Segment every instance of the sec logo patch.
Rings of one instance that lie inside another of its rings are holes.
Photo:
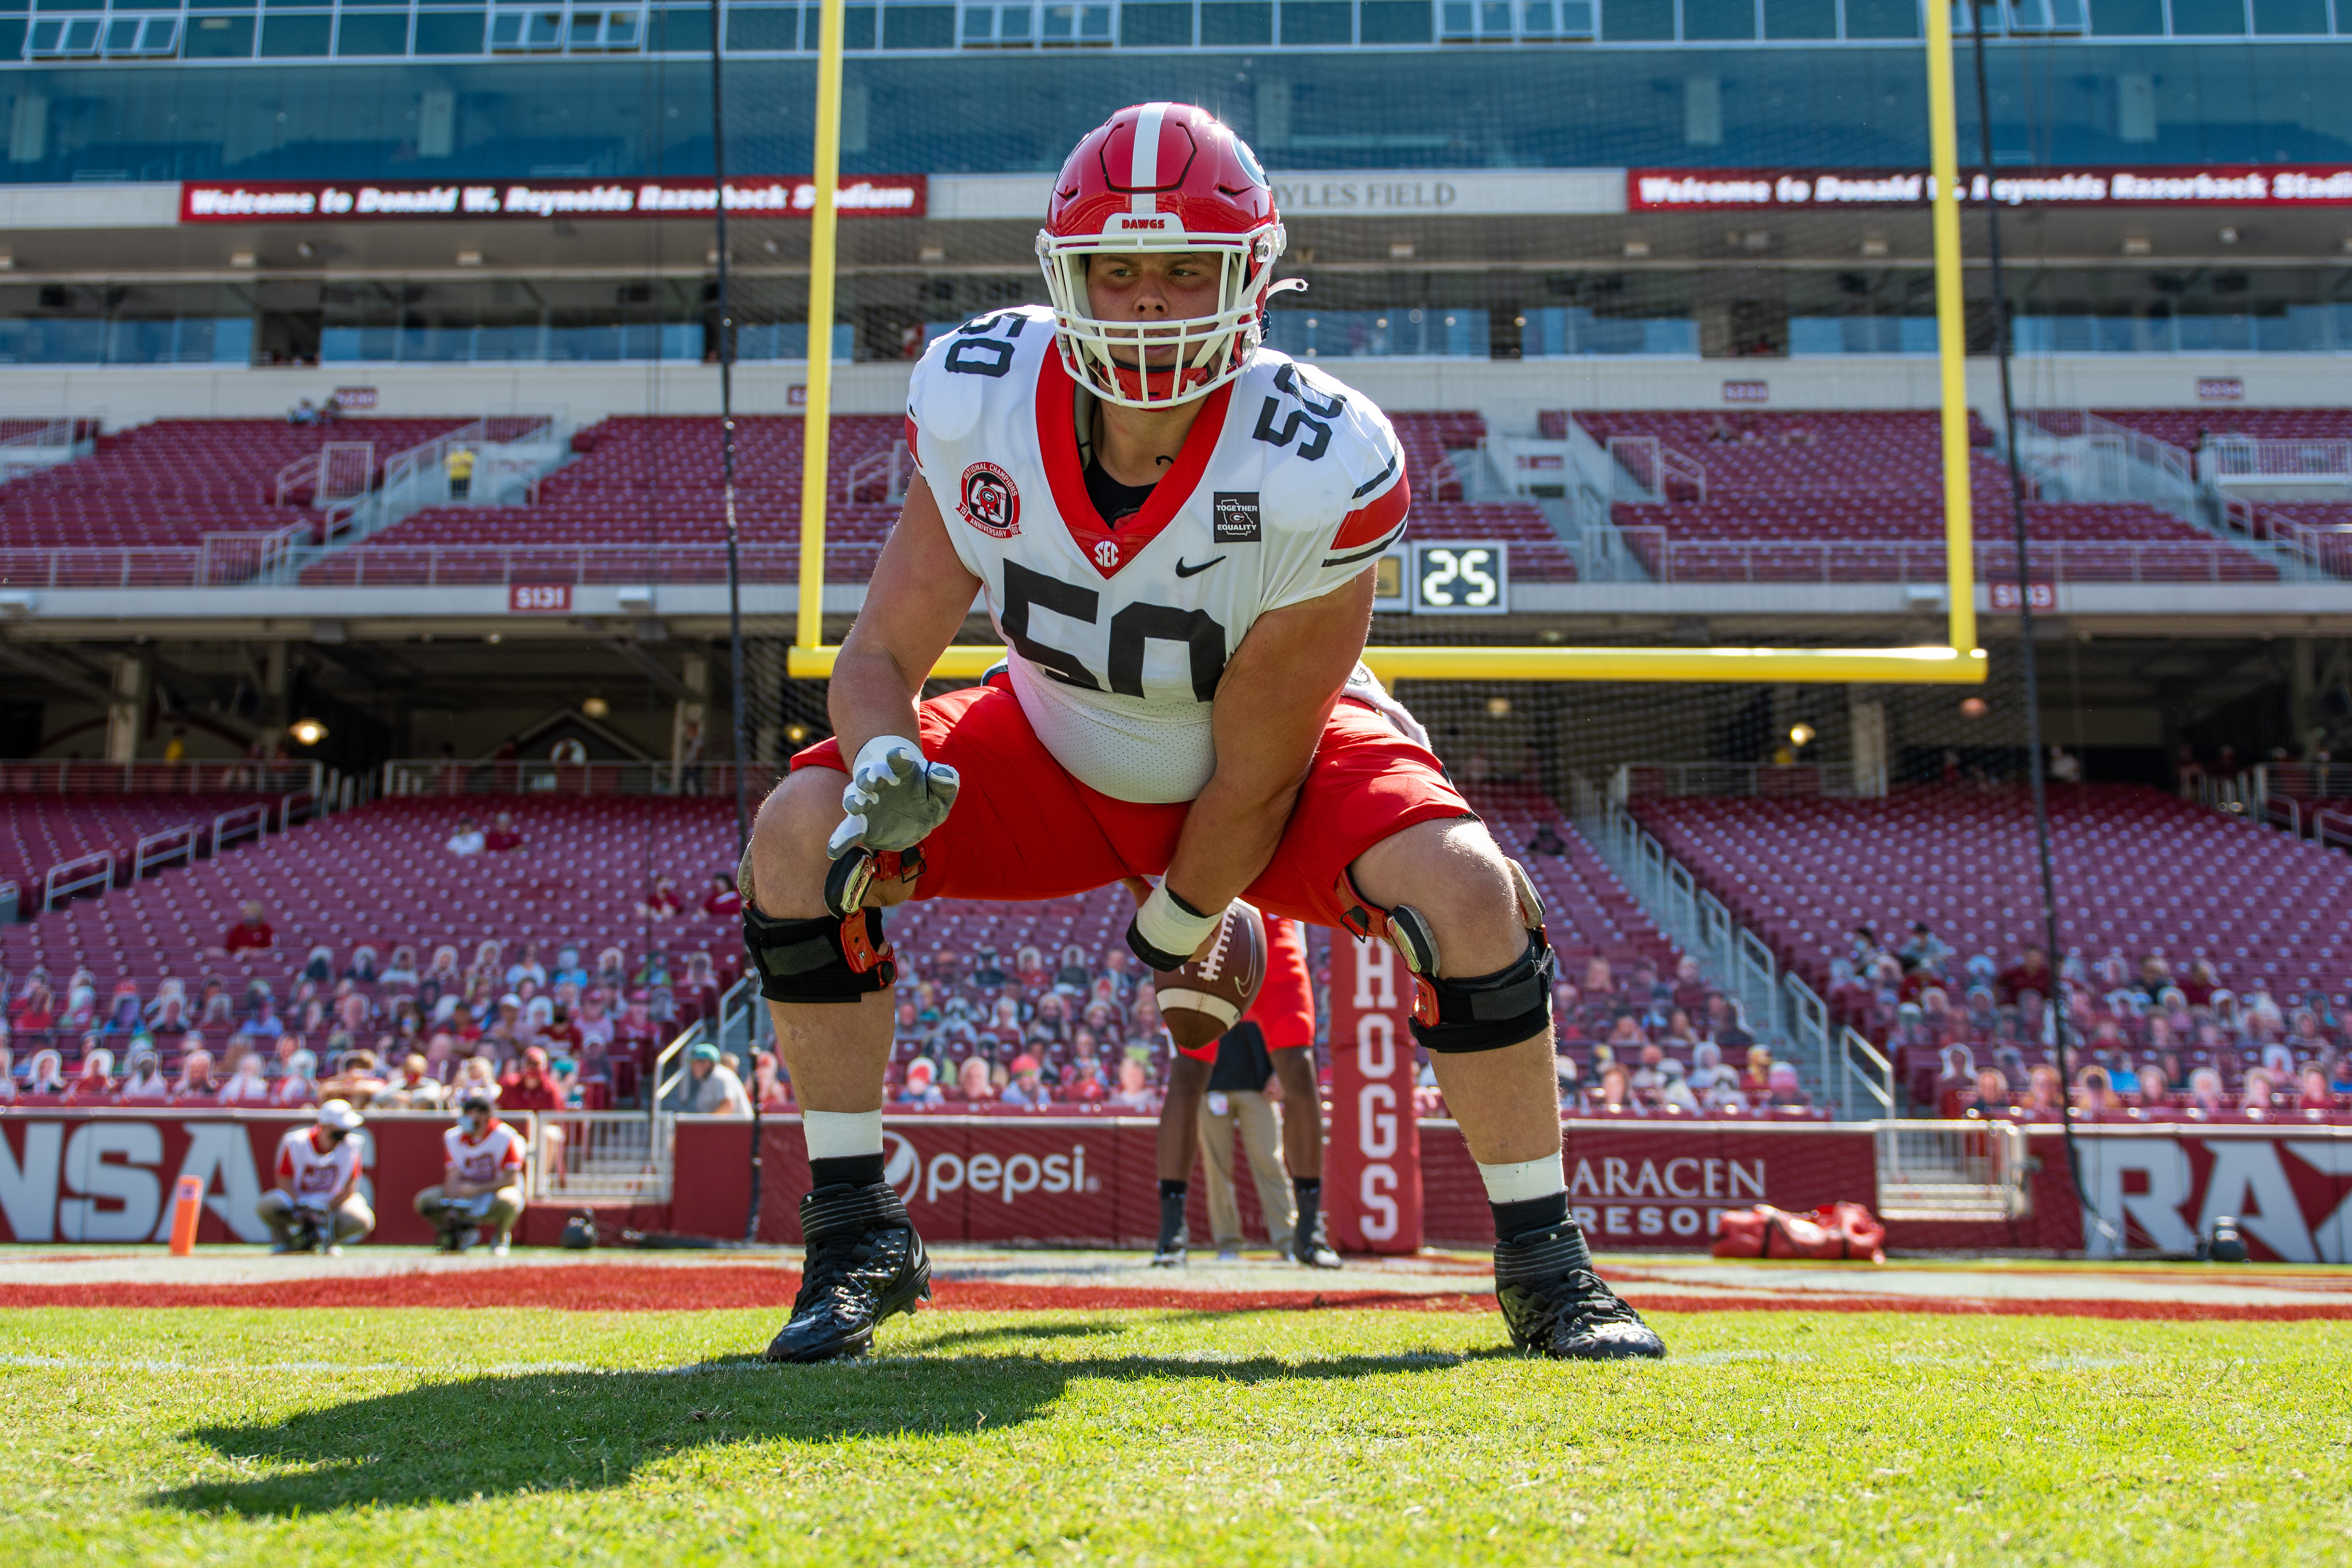
[[[963,520],[984,532],[1003,540],[1019,533],[1020,502],[1016,487],[1003,468],[982,460],[970,465],[962,475],[957,511]]]

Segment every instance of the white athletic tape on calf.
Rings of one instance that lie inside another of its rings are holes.
[[[1524,1162],[1497,1163],[1478,1163],[1478,1169],[1490,1203],[1496,1205],[1527,1201],[1566,1192],[1566,1184],[1561,1156],[1558,1153]]]

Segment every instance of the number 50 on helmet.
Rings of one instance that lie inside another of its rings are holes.
[[[1082,140],[1063,166],[1037,243],[1066,370],[1098,397],[1131,407],[1163,407],[1199,397],[1239,375],[1262,337],[1262,313],[1286,239],[1265,171],[1247,144],[1207,110],[1189,105],[1156,101],[1122,110]],[[1111,321],[1093,315],[1086,277],[1090,256],[1145,253],[1192,254],[1218,260],[1217,308],[1212,314],[1182,320]]]

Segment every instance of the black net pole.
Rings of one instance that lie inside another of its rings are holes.
[[[733,748],[733,804],[739,858],[748,847],[748,777],[751,761],[747,738],[745,652],[740,604],[740,535],[736,484],[736,451],[731,385],[736,344],[731,314],[730,247],[725,192],[727,171],[724,121],[723,16],[719,0],[711,0],[711,83],[718,343],[721,411],[722,496],[726,542],[730,642],[730,685]],[[762,1119],[756,1063],[756,1025],[745,1030],[752,1113],[745,1240],[755,1239],[761,1217]]]
[[[2072,1109],[2067,984],[2064,980],[2047,800],[2030,563],[2030,540],[2012,387],[2011,332],[2004,277],[1999,205],[1987,193],[1988,249],[1993,330],[2017,574],[2021,677],[2031,799],[2045,944],[2052,983],[2045,1003],[2051,1017],[2060,1084],[2061,1123],[2069,1171],[2084,1216],[2085,1249],[2095,1212],[2084,1179]],[[1989,186],[1995,172],[1982,5],[1972,7],[1971,34],[1983,175]]]

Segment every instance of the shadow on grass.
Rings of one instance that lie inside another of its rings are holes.
[[[200,1426],[183,1434],[230,1459],[282,1472],[248,1479],[205,1481],[154,1494],[158,1505],[194,1511],[281,1517],[376,1505],[435,1504],[542,1491],[596,1489],[626,1484],[641,1467],[697,1448],[787,1439],[811,1442],[994,1433],[1034,1419],[1074,1381],[1192,1378],[1247,1384],[1281,1380],[1348,1380],[1484,1357],[1437,1352],[1287,1362],[1266,1356],[1223,1359],[1135,1355],[1056,1360],[1020,1355],[911,1357],[815,1366],[773,1367],[751,1356],[722,1358],[670,1372],[557,1372],[477,1376],[336,1404],[274,1421]],[[925,1348],[1014,1337],[990,1330],[947,1334]],[[1095,1331],[1074,1325],[1024,1329],[1021,1337],[1081,1337]]]

